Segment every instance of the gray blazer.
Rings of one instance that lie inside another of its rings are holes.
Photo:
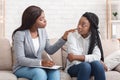
[[[31,35],[29,30],[19,31],[16,32],[13,37],[13,50],[16,57],[15,56],[16,61],[15,65],[13,67],[13,72],[14,72],[18,69],[23,66],[32,67],[36,66],[40,66],[40,62],[42,54],[44,50],[49,54],[53,54],[54,53],[59,49],[65,44],[65,42],[62,38],[57,41],[54,45],[50,45],[49,42],[49,38],[48,40],[47,34],[45,29],[38,29],[39,37],[39,44],[40,46],[37,52],[37,54],[35,54],[35,52],[32,40]]]

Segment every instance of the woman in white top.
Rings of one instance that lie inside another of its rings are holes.
[[[68,56],[67,67],[66,69],[68,73],[69,73],[71,77],[77,77],[77,80],[89,80],[90,77],[93,76],[95,77],[95,80],[103,80],[107,79],[105,77],[105,73],[103,65],[102,66],[101,61],[104,61],[102,45],[101,46],[101,41],[99,35],[98,26],[99,20],[97,15],[93,13],[89,12],[85,12],[87,13],[84,13],[80,19],[77,27],[77,31],[69,34],[68,37]]]

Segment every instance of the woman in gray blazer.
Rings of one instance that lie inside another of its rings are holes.
[[[21,77],[26,78],[32,80],[60,80],[60,74],[59,70],[55,70],[45,69],[41,68],[40,66],[52,67],[55,63],[52,61],[48,61],[42,60],[41,56],[44,50],[48,53],[51,54],[53,54],[55,52],[64,45],[67,39],[67,36],[69,32],[73,32],[75,30],[73,29],[69,30],[65,32],[63,36],[53,45],[51,45],[49,44],[49,40],[47,36],[46,30],[45,29],[46,23],[44,11],[40,8],[36,6],[29,6],[24,12],[22,16],[22,23],[20,27],[16,29],[13,33],[13,48],[15,55],[16,62],[14,66],[13,67],[13,72],[17,77]]]

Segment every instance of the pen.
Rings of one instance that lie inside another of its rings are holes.
[[[52,61],[54,60],[50,57],[51,56],[47,54],[48,58]]]

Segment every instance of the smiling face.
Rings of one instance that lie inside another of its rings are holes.
[[[38,28],[45,28],[45,27],[47,23],[47,21],[46,21],[44,12],[40,13],[42,14],[37,18],[35,25],[36,24]]]
[[[79,22],[77,27],[78,29],[78,33],[81,34],[84,38],[88,36],[90,32],[90,23],[87,18],[82,16]]]

